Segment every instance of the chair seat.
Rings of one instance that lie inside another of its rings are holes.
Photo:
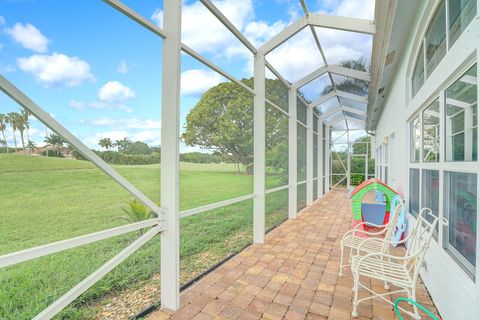
[[[369,253],[380,252],[381,252],[382,247],[383,243],[383,239],[379,238],[375,238],[380,240],[376,241],[367,241],[362,245],[362,249],[361,251]],[[369,238],[364,238],[353,235],[348,235],[350,236],[346,236],[343,240],[343,243],[344,247],[352,248],[353,249],[357,249],[362,241]]]
[[[359,272],[360,275],[376,279],[390,283],[403,288],[415,286],[412,282],[411,274],[409,272],[406,266],[402,263],[391,261],[389,261],[387,257],[381,260],[378,256],[368,257],[363,260],[360,265],[360,260],[365,256],[358,255],[352,256],[351,268],[353,272]]]

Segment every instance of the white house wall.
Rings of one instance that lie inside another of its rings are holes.
[[[464,71],[464,67],[476,60],[480,63],[480,19],[478,14],[449,50],[419,91],[414,98],[410,100],[409,83],[409,73],[415,60],[418,48],[418,41],[424,33],[437,2],[433,0],[426,1],[420,6],[410,30],[408,40],[400,54],[394,79],[389,86],[385,100],[384,108],[375,131],[375,150],[384,143],[384,138],[395,134],[394,145],[388,146],[391,151],[389,165],[389,184],[398,191],[408,200],[409,133],[408,119],[420,109],[427,106],[440,89],[445,89],[447,85]],[[425,268],[421,272],[422,277],[442,317],[447,320],[474,319],[480,319],[480,233],[480,217],[477,210],[477,240],[476,281],[470,278],[448,253],[442,247],[441,236],[438,243],[434,241],[426,256]],[[429,164],[429,168],[455,170],[462,167],[477,173],[477,193],[480,186],[480,166],[478,162],[468,163]],[[443,214],[442,190],[440,192],[440,215]],[[480,1],[477,1],[477,11],[480,6]],[[440,173],[441,184],[444,174]]]

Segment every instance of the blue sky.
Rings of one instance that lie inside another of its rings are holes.
[[[131,139],[144,141],[152,145],[159,145],[160,136],[162,40],[110,7],[102,1],[0,0],[0,72],[90,147],[98,148],[97,141],[103,137],[118,139],[127,136]],[[239,79],[252,76],[252,55],[197,1],[184,1],[182,41]],[[219,0],[214,2],[219,8],[247,37],[255,46],[259,46],[303,14],[299,2],[291,0]],[[302,32],[266,57],[288,80],[295,81],[321,64],[310,33]],[[182,78],[181,123],[183,128],[184,118],[206,90],[225,80],[210,69],[186,55],[182,55]],[[341,34],[328,30],[317,30],[325,46],[328,63],[336,63],[343,58],[370,57],[371,38],[350,34]],[[306,1],[311,11],[373,19],[373,2],[364,0],[322,1]],[[124,0],[125,3],[144,16],[161,26],[162,22],[162,1],[146,1]],[[31,139],[42,145],[45,129],[38,121],[32,120]],[[2,93],[0,97],[0,113],[18,111],[19,107]],[[311,85],[308,94],[314,97],[320,88]],[[182,144],[181,151],[198,150]]]

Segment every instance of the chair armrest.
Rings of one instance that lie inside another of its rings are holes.
[[[407,256],[397,256],[379,252],[380,253],[371,253],[361,257],[360,261],[359,259],[358,267],[366,260],[373,257],[378,257],[379,262],[380,261],[385,260],[386,257],[390,260],[403,261],[411,259],[417,256],[421,252],[420,250],[415,253]]]
[[[388,223],[383,225],[378,225],[368,222],[362,222],[358,224],[352,229],[357,229],[361,226],[365,225],[371,227],[382,228],[386,228],[388,225]]]
[[[352,229],[348,231],[342,236],[342,240],[340,241],[344,241],[345,238],[350,235],[357,233],[357,232],[360,233],[370,236],[375,236],[383,234],[386,232],[386,227],[385,229],[378,232],[371,232],[360,229]]]

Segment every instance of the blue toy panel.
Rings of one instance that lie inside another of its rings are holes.
[[[361,208],[362,215],[363,217],[363,221],[366,222],[372,223],[378,225],[383,225],[385,217],[386,211],[386,204],[378,204],[362,203]]]

